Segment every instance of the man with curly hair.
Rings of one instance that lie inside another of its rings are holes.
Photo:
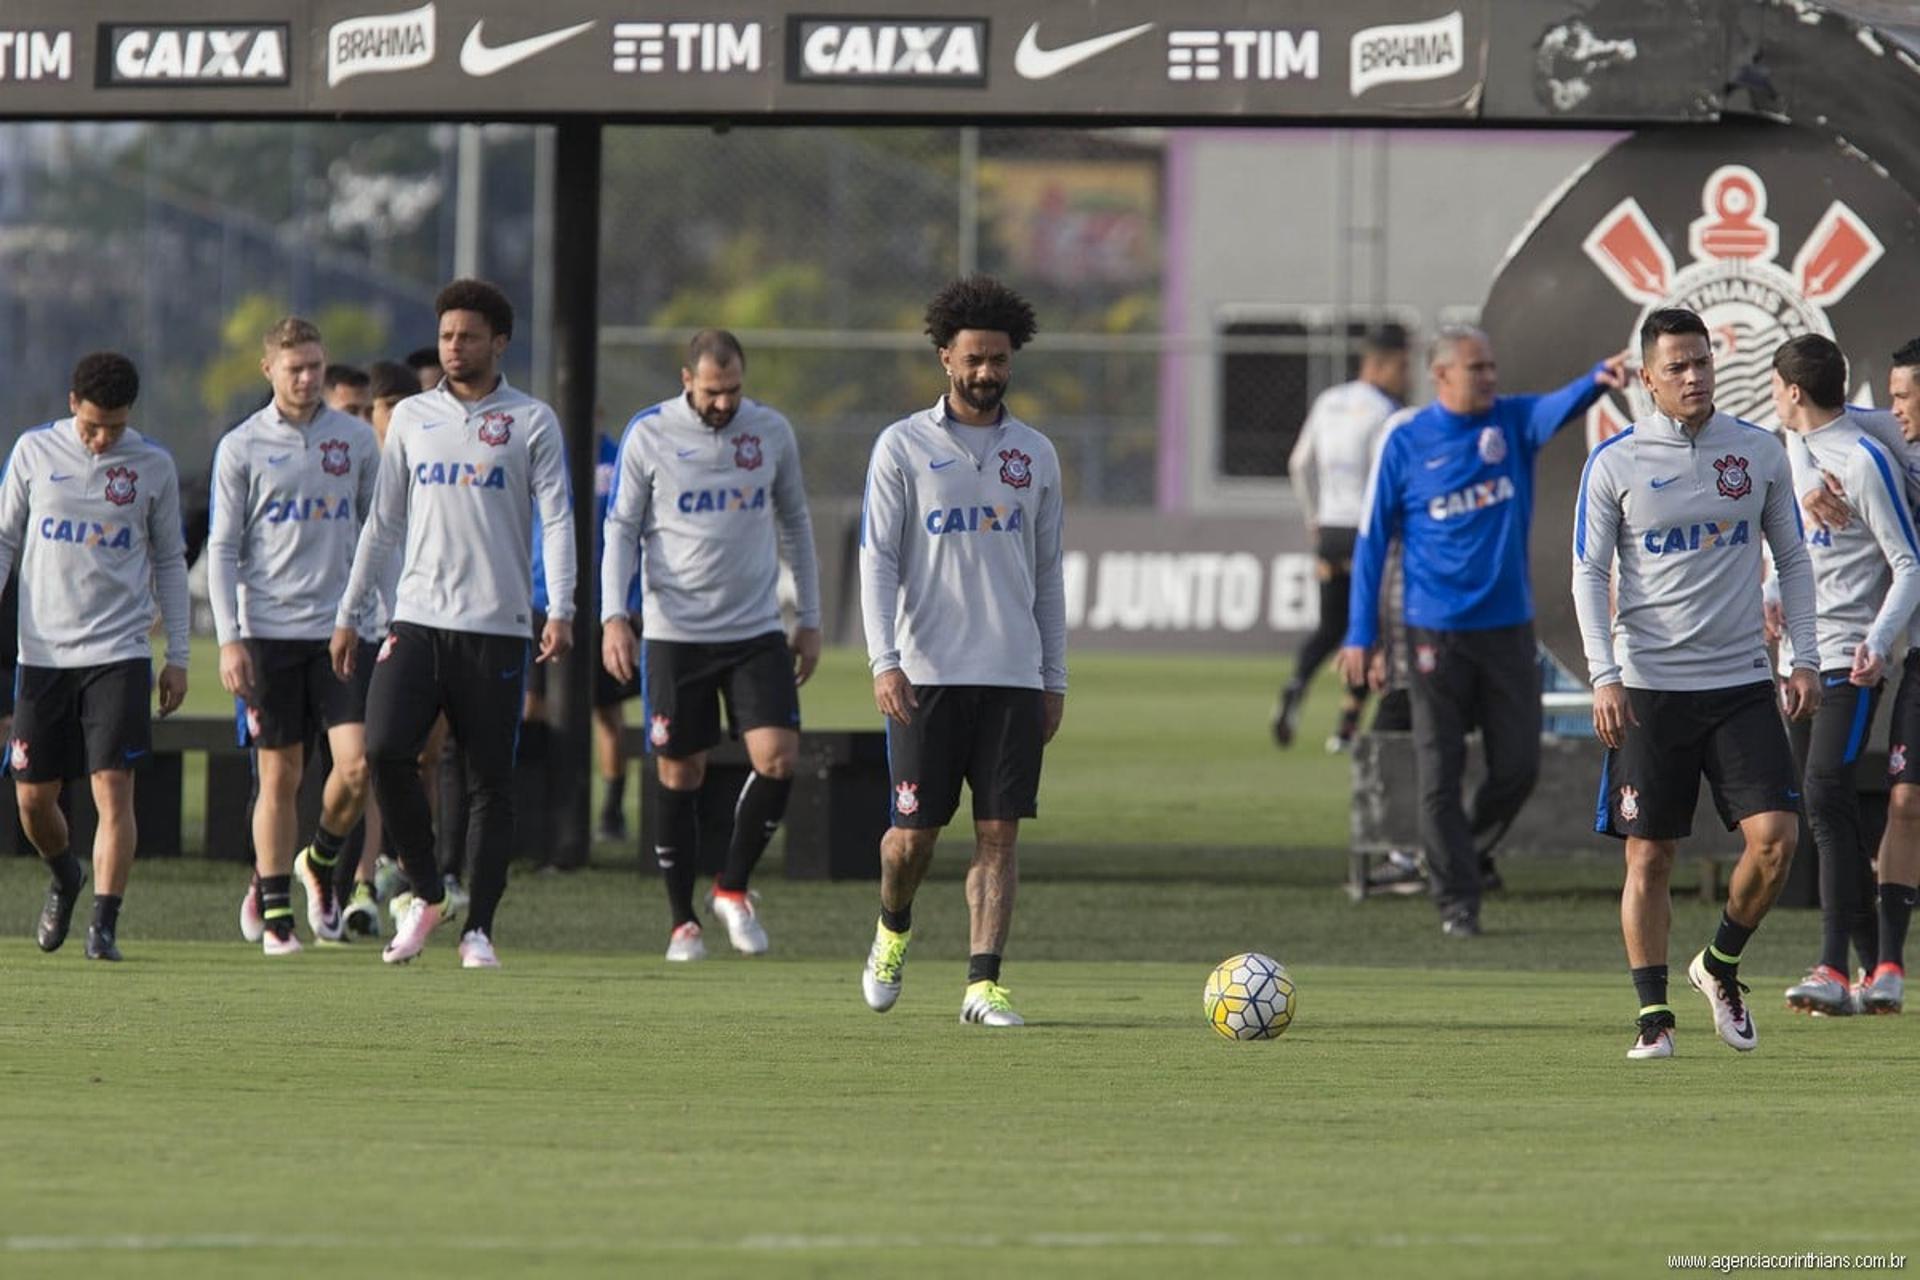
[[[390,964],[413,960],[448,910],[419,757],[443,711],[467,762],[471,898],[458,950],[464,968],[498,968],[492,937],[495,910],[504,891],[513,828],[512,783],[529,655],[532,521],[537,516],[542,531],[551,602],[535,662],[555,661],[571,648],[576,568],[570,495],[562,430],[551,407],[509,385],[498,369],[513,329],[513,308],[496,286],[465,278],[449,284],[435,299],[442,380],[433,389],[398,402],[386,434],[371,513],[363,529],[330,644],[334,668],[342,680],[352,677],[359,649],[355,623],[371,606],[394,551],[404,547],[391,627],[378,652],[368,697],[366,744],[376,798],[413,889],[382,958]]]
[[[977,275],[948,284],[927,308],[926,327],[949,385],[938,402],[882,431],[871,454],[861,530],[860,575],[864,619],[877,705],[887,719],[892,796],[891,825],[882,842],[881,912],[862,982],[868,1006],[884,1013],[898,1000],[916,890],[929,868],[938,834],[954,816],[963,780],[972,790],[976,850],[965,882],[971,925],[969,972],[960,1021],[985,1026],[1023,1025],[999,976],[1017,888],[1016,841],[1020,819],[1035,816],[1043,748],[1062,722],[1066,689],[1061,470],[1050,440],[1006,411],[1012,354],[1032,339],[1037,325],[1031,305],[997,280]]]

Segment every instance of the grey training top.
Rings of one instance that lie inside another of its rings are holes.
[[[1850,668],[1856,648],[1864,641],[1884,660],[1904,645],[1907,626],[1920,600],[1920,554],[1900,462],[1851,415],[1845,414],[1806,434],[1788,432],[1796,492],[1803,493],[1822,483],[1822,470],[1839,478],[1856,517],[1842,529],[1807,528],[1805,539],[1814,571],[1818,617],[1818,650],[1827,669]],[[1782,659],[1788,658],[1792,646],[1782,646]]]
[[[390,571],[390,557],[404,546],[392,620],[443,629],[528,638],[531,626],[531,533],[535,508],[541,520],[551,619],[570,620],[577,578],[569,492],[562,432],[550,407],[510,386],[503,377],[489,394],[471,405],[455,396],[444,379],[435,389],[401,401],[394,411],[381,457],[373,507],[356,548],[348,588],[336,616],[336,627],[351,628],[372,603],[380,578]]]
[[[1058,458],[1048,438],[1004,412],[983,461],[975,460],[946,414],[945,399],[883,430],[871,454],[862,521],[859,567],[866,638],[873,674],[899,669],[916,685],[970,685],[1067,690],[1065,599],[1062,565],[1063,498]]]
[[[1761,539],[1772,551],[1796,667],[1819,669],[1813,575],[1805,546],[1786,451],[1778,439],[1763,429],[1716,412],[1696,435],[1657,411],[1593,449],[1583,472],[1573,532],[1573,595],[1594,688],[1616,683],[1667,692],[1727,688],[1770,679],[1764,638]],[[1608,599],[1617,562],[1617,598]]]
[[[178,479],[173,459],[163,448],[130,427],[104,455],[96,456],[84,447],[71,417],[23,433],[11,452],[0,487],[0,581],[19,564],[19,661],[26,666],[68,669],[150,657],[156,596],[167,628],[166,664],[184,668],[188,661],[190,613]]]
[[[322,406],[305,425],[288,420],[272,402],[222,436],[214,455],[208,582],[217,638],[222,645],[246,638],[324,640],[330,635],[340,597],[344,594],[361,526],[371,506],[378,467],[378,441],[371,427],[356,417]]]
[[[793,572],[801,627],[820,627],[819,578],[795,431],[780,413],[746,398],[725,428],[709,428],[683,395],[648,408],[631,419],[622,440],[603,533],[601,573],[602,619],[624,616],[638,556],[643,558],[642,632],[651,639],[724,644],[781,629],[778,589],[781,552]]]
[[[1889,410],[1848,406],[1847,415],[1871,437],[1883,445],[1889,458],[1896,461],[1896,470],[1902,474],[1906,499],[1910,511],[1920,510],[1920,443],[1907,441],[1898,420]],[[1803,469],[1815,466],[1807,447],[1800,435],[1789,432],[1786,437],[1789,453],[1798,475]],[[1920,612],[1916,612],[1906,639],[1908,647],[1920,646]],[[1824,485],[1824,479],[1811,477],[1797,486],[1804,496],[1818,483]]]

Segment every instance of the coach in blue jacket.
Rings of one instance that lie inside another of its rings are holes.
[[[1528,560],[1535,456],[1560,427],[1582,413],[1607,389],[1624,385],[1626,353],[1616,354],[1558,391],[1542,396],[1497,396],[1497,365],[1488,336],[1473,327],[1447,326],[1436,335],[1429,356],[1435,400],[1385,436],[1369,488],[1354,560],[1349,627],[1338,662],[1350,685],[1364,681],[1369,650],[1376,642],[1379,588],[1389,546],[1397,536],[1403,545],[1413,729],[1422,802],[1422,835],[1444,932],[1455,937],[1479,935],[1480,850],[1497,842],[1531,792],[1538,774],[1541,715]],[[1476,725],[1482,730],[1488,772],[1467,813],[1460,798],[1467,731]]]

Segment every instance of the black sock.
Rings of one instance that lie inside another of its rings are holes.
[[[63,894],[71,895],[79,889],[84,878],[84,869],[76,856],[70,851],[66,851],[54,858],[46,860],[49,872]]]
[[[337,863],[347,837],[330,832],[321,824],[317,824],[310,854],[310,861],[320,868],[331,868]]]
[[[783,817],[792,788],[792,778],[776,779],[751,770],[736,800],[733,829],[724,868],[717,880],[718,887],[730,892],[743,892],[747,887],[751,874]]]
[[[1668,1000],[1669,966],[1663,964],[1631,968],[1631,976],[1641,1007],[1640,1017],[1645,1018],[1664,1011],[1670,1021],[1672,1015]]]
[[[283,938],[292,931],[294,922],[290,903],[291,887],[291,877],[287,875],[260,876],[260,903],[263,919],[268,930]]]
[[[344,902],[352,896],[357,878],[357,871],[365,845],[365,821],[356,824],[352,831],[344,838],[340,856],[334,867],[333,886],[337,900]]]
[[[1705,954],[1704,967],[1715,976],[1726,977],[1734,976],[1746,945],[1757,927],[1741,925],[1733,920],[1723,911],[1715,936]],[[1844,951],[1841,958],[1844,964]]]
[[[698,919],[693,907],[694,887],[697,873],[699,842],[699,791],[673,791],[663,785],[658,790],[660,812],[656,815],[655,842],[656,858],[664,877],[674,927]]]
[[[896,911],[888,908],[883,904],[880,909],[880,921],[885,928],[897,934],[910,932],[912,920],[912,903]]]
[[[1904,969],[1904,944],[1917,894],[1916,887],[1893,884],[1881,884],[1878,891],[1880,934],[1880,962],[1899,965]]]
[[[1849,922],[1836,911],[1823,911],[1820,962],[1843,974],[1847,972],[1847,958],[1850,939]]]
[[[117,927],[117,922],[122,900],[121,895],[96,894],[93,901],[93,913],[92,922],[95,927],[107,932],[113,932]]]
[[[611,825],[620,820],[624,806],[624,793],[626,782],[624,770],[620,775],[605,780],[601,819],[602,825]]]
[[[993,953],[977,953],[969,955],[968,980],[969,985],[981,981],[998,983],[1001,966],[1001,956]]]

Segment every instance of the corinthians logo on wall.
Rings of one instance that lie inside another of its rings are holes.
[[[1687,247],[1693,261],[1677,269],[1672,255],[1636,198],[1628,195],[1600,220],[1581,248],[1624,297],[1642,306],[1625,335],[1632,346],[1647,315],[1657,309],[1681,307],[1700,313],[1713,337],[1717,407],[1737,417],[1775,427],[1770,376],[1772,355],[1783,342],[1809,332],[1835,337],[1825,309],[1840,302],[1886,251],[1868,224],[1843,201],[1832,201],[1785,270],[1779,263],[1781,250],[1779,225],[1767,216],[1768,192],[1763,176],[1745,164],[1727,164],[1713,171],[1701,189],[1701,214],[1687,225]],[[1593,445],[1654,409],[1646,389],[1635,381],[1628,387],[1624,419],[1613,396],[1598,403],[1588,416],[1588,444]]]
[[[1491,285],[1480,321],[1494,342],[1503,394],[1550,391],[1623,346],[1638,354],[1638,328],[1648,312],[1662,306],[1686,306],[1701,313],[1714,339],[1718,408],[1772,426],[1771,359],[1780,342],[1807,331],[1832,336],[1849,355],[1852,402],[1885,406],[1888,354],[1920,332],[1920,205],[1867,156],[1839,147],[1830,136],[1795,126],[1720,126],[1630,135],[1551,195],[1518,240]],[[1572,523],[1582,465],[1592,444],[1652,410],[1635,371],[1628,392],[1601,399],[1584,423],[1568,424],[1539,456],[1530,549],[1536,619],[1542,641],[1576,674],[1587,674],[1569,597]]]

